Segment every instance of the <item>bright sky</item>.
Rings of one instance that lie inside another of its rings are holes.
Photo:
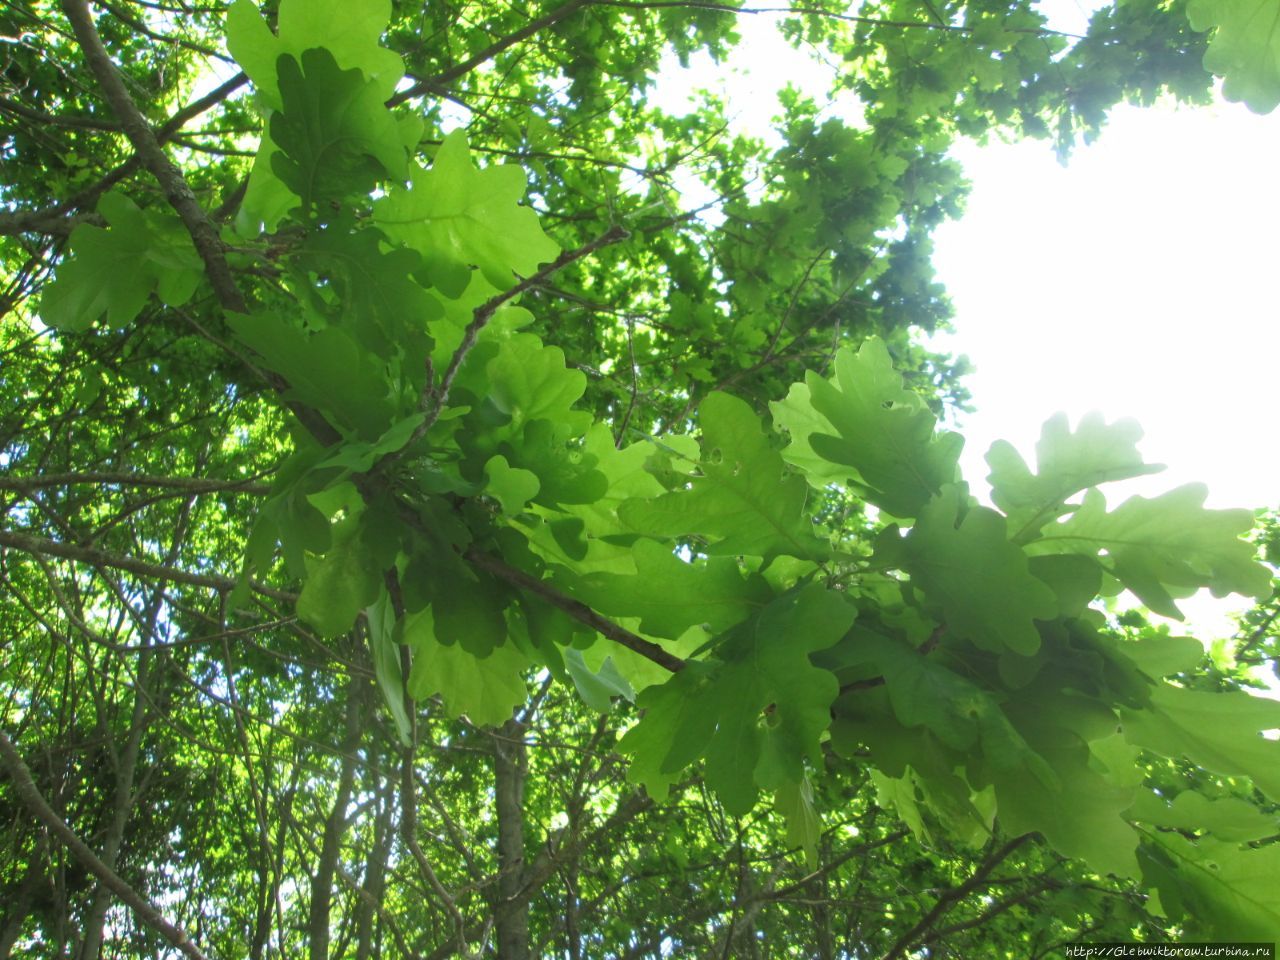
[[[954,152],[974,184],[964,218],[938,231],[935,264],[956,308],[955,335],[937,340],[942,348],[968,355],[978,369],[968,380],[977,411],[960,422],[968,441],[963,471],[979,496],[985,495],[983,455],[994,439],[1009,439],[1032,464],[1041,422],[1062,409],[1075,421],[1088,410],[1137,419],[1147,434],[1140,446],[1148,461],[1168,464],[1167,472],[1114,487],[1113,502],[1135,492],[1149,496],[1193,480],[1209,484],[1209,507],[1280,507],[1280,457],[1275,430],[1280,339],[1275,232],[1280,220],[1280,113],[1258,118],[1239,105],[1223,103],[1206,109],[1117,108],[1098,143],[1080,148],[1064,169],[1046,143],[958,145]],[[784,81],[825,91],[829,68],[815,64],[780,41],[774,19],[744,17],[744,39],[727,70],[704,61],[685,74],[672,62],[658,96],[670,109],[679,110],[692,86],[722,90],[738,113],[738,128],[762,137],[779,107],[771,92]],[[1191,612],[1201,636],[1228,632],[1224,605],[1205,596]],[[1078,0],[1056,0],[1055,27],[1083,32],[1088,12]]]
[[[1224,103],[1204,110],[1118,108],[1100,140],[1060,167],[1043,144],[962,145],[956,151],[974,185],[964,218],[939,230],[935,263],[956,307],[955,334],[938,342],[970,357],[978,368],[969,381],[977,411],[961,424],[967,443],[964,471],[971,479],[986,475],[981,455],[996,438],[1009,439],[1030,459],[1042,419],[1064,409],[1074,422],[1087,410],[1101,410],[1109,420],[1133,416],[1146,431],[1140,447],[1148,461],[1167,464],[1166,472],[1117,486],[1109,499],[1136,491],[1150,496],[1185,482],[1206,482],[1210,507],[1280,507],[1280,452],[1275,431],[1280,333],[1274,224],[1280,223],[1280,186],[1274,167],[1280,152],[1280,115],[1257,117],[1238,105]],[[1226,612],[1249,605],[1238,597],[1226,604],[1203,596],[1190,611],[1202,635],[1227,633]]]

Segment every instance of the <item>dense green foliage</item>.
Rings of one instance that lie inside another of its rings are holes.
[[[1279,704],[1249,695],[1250,667],[1275,662],[1274,525],[1250,542],[1251,512],[1205,509],[1198,485],[1124,500],[1123,480],[1147,474],[1132,422],[1048,420],[1032,466],[1007,443],[990,449],[988,482],[958,473],[962,438],[937,420],[963,400],[962,366],[919,345],[950,313],[929,266],[930,231],[962,208],[964,181],[945,151],[956,136],[1045,136],[1065,155],[1121,98],[1206,100],[1213,68],[1256,110],[1276,104],[1276,53],[1248,27],[1276,4],[1122,2],[1098,12],[1085,38],[1055,34],[1024,0],[799,4],[777,28],[834,62],[831,102],[794,88],[782,95],[778,147],[733,134],[729,107],[709,96],[681,117],[649,102],[658,74],[694,57],[726,58],[754,12],[719,3],[570,0],[557,6],[291,0],[198,7],[26,0],[5,6],[3,292],[0,446],[3,568],[0,824],[0,956],[418,957],[1041,957],[1074,939],[1280,939]],[[1166,618],[1199,589],[1259,598],[1239,645],[1214,648],[1099,602],[1124,592]]]

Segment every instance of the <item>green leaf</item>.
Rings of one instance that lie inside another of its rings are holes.
[[[723,393],[711,393],[698,411],[702,432],[699,474],[690,479],[688,489],[675,491],[652,500],[632,500],[620,505],[618,517],[635,531],[655,536],[674,537],[695,534],[710,538],[706,553],[714,555],[744,554],[769,559],[779,554],[808,558],[824,557],[827,549],[814,535],[804,512],[807,488],[802,477],[787,474],[781,456],[771,447],[758,419],[745,402]]]
[[[433,636],[444,645],[458,644],[472,656],[483,657],[505,644],[508,632],[504,613],[507,597],[490,578],[483,574],[469,570],[452,561],[445,561],[435,568],[431,604],[434,620]]]
[[[923,509],[905,542],[912,582],[925,592],[927,599],[939,605],[949,630],[994,653],[1007,649],[1027,656],[1039,649],[1040,637],[1034,620],[1055,618],[1060,605],[1051,589],[1030,572],[1027,555],[1007,538],[1005,518],[994,511],[972,505],[965,510],[963,485],[949,486]]]
[[[1143,431],[1134,420],[1124,420],[1108,425],[1099,413],[1086,414],[1074,433],[1070,431],[1067,416],[1060,412],[1045,422],[1037,448],[1037,473],[1033,475],[1016,449],[1006,441],[995,442],[986,455],[993,503],[1009,517],[1015,540],[1037,533],[1045,523],[1058,518],[1070,509],[1064,504],[1073,494],[1105,482],[1122,480],[1162,471],[1163,465],[1146,465],[1136,447]]]
[[[361,528],[357,524],[346,537],[338,541],[310,570],[297,601],[298,616],[312,626],[324,637],[338,636],[350,630],[360,612],[375,601],[381,589],[382,573],[377,564],[374,550],[363,535]]]
[[[1143,861],[1144,878],[1158,889],[1162,906],[1197,937],[1232,942],[1248,941],[1272,943],[1280,939],[1280,846],[1275,844],[1254,849],[1205,837],[1193,842],[1175,833],[1145,832],[1151,844]]]
[[[830,706],[840,691],[835,676],[811,664],[809,654],[835,644],[854,621],[855,609],[839,595],[813,584],[779,598],[750,620],[733,628],[717,645],[718,664],[692,662],[663,685],[646,688],[636,702],[647,714],[621,741],[620,749],[637,757],[630,778],[643,782],[653,795],[662,796],[678,772],[700,756],[706,756],[706,778],[732,815],[743,815],[754,805],[758,787],[773,790],[801,782],[804,758],[820,762],[819,738],[830,722]]]
[[[1280,800],[1280,741],[1264,738],[1262,731],[1280,729],[1280,703],[1241,692],[1206,692],[1162,684],[1156,688],[1146,709],[1123,711],[1124,732],[1130,742],[1171,758],[1184,757],[1212,772],[1228,776],[1248,776],[1271,800]]]
[[[102,196],[97,208],[108,224],[106,229],[87,224],[78,225],[69,238],[70,251],[57,268],[55,280],[45,288],[40,301],[40,317],[49,326],[71,332],[84,331],[105,313],[110,325],[123,328],[139,315],[153,291],[170,306],[180,306],[189,300],[203,275],[203,265],[185,229],[176,217],[153,210],[144,211],[121,193],[114,191]]]
[[[368,607],[365,612],[369,628],[369,644],[377,683],[394,721],[401,745],[407,746],[411,744],[411,724],[405,702],[405,685],[401,655],[401,645],[397,640],[396,619],[390,596],[383,591],[375,603]]]
[[[1182,619],[1173,596],[1186,596],[1205,586],[1217,597],[1233,592],[1256,597],[1266,596],[1270,590],[1270,573],[1253,559],[1253,547],[1239,537],[1253,527],[1253,515],[1247,510],[1208,510],[1202,506],[1208,491],[1201,484],[1188,484],[1155,498],[1132,497],[1108,514],[1104,495],[1092,488],[1077,511],[1065,521],[1045,527],[1040,538],[1027,545],[1029,553],[1077,553],[1094,556],[1105,550],[1104,565],[1150,609],[1165,616]]]
[[[1214,31],[1203,60],[1205,69],[1224,78],[1223,94],[1230,101],[1243,101],[1255,113],[1270,113],[1280,102],[1280,3],[1275,0],[1189,0],[1186,13],[1194,31]]]
[[[1223,841],[1244,842],[1264,839],[1277,833],[1278,824],[1275,815],[1267,815],[1255,805],[1237,797],[1226,797],[1211,799],[1193,790],[1183,790],[1169,804],[1153,792],[1143,791],[1128,813],[1131,818],[1156,826],[1192,833],[1208,832]]]
[[[438,693],[442,698],[450,715],[456,717],[464,714],[480,726],[496,726],[510,719],[514,710],[525,702],[527,695],[525,672],[531,665],[529,659],[513,644],[495,646],[485,656],[476,656],[460,643],[441,643],[437,637],[431,609],[407,617],[403,634],[414,654],[408,685],[414,699],[424,700]]]
[[[607,478],[595,468],[598,459],[593,454],[584,452],[575,444],[570,444],[570,436],[575,428],[560,421],[538,419],[526,423],[522,436],[503,446],[518,466],[531,472],[539,479],[540,487],[535,499],[539,503],[557,510],[564,504],[590,504],[600,499],[607,491]]]
[[[986,762],[999,769],[1031,772],[1049,788],[1061,786],[1056,776],[1012,725],[994,696],[945,666],[902,644],[869,632],[857,631],[853,639],[859,656],[876,664],[884,680],[895,715],[906,728],[922,726],[930,730],[944,745],[961,752],[971,751],[979,745]]]
[[[523,512],[528,501],[537,495],[540,485],[536,475],[527,470],[511,467],[504,456],[499,455],[491,458],[485,466],[487,481],[485,491],[499,501],[505,514],[514,515]]]
[[[500,412],[509,416],[513,432],[521,431],[528,422],[539,419],[566,422],[573,436],[580,435],[592,421],[587,411],[573,411],[572,407],[583,395],[586,388],[586,376],[580,371],[567,367],[563,351],[556,347],[544,345],[539,338],[531,334],[518,334],[500,343],[497,355],[487,364],[486,370],[491,386],[490,398]]]
[[[812,786],[806,775],[797,783],[786,783],[777,788],[774,793],[776,809],[784,816],[787,826],[786,841],[789,847],[803,850],[808,870],[813,871],[819,867],[818,846],[821,835],[821,820],[814,806]]]
[[[895,811],[902,822],[906,824],[916,838],[925,843],[930,843],[934,840],[923,818],[916,792],[915,778],[909,767],[903,777],[892,777],[873,768],[869,771],[871,782],[875,786],[877,803]]]
[[[1038,831],[1061,854],[1082,859],[1100,873],[1134,878],[1138,872],[1135,853],[1139,836],[1122,816],[1133,801],[1134,789],[1099,773],[1091,763],[1086,744],[1065,742],[1059,745],[1033,744],[1037,754],[1045,758],[1060,785],[1052,788],[1040,778],[1013,767],[991,771],[998,803],[998,816],[1004,831],[1012,835]]]
[[[284,376],[296,396],[308,405],[326,414],[339,428],[350,430],[372,441],[384,436],[394,417],[385,375],[374,357],[363,351],[344,330],[329,327],[310,334],[277,314],[259,313],[254,315],[228,314],[227,322],[239,339],[257,352],[268,367]]]
[[[636,575],[601,573],[590,574],[568,584],[573,594],[599,612],[612,617],[639,617],[641,631],[654,636],[677,640],[691,625],[704,624],[711,633],[717,633],[744,619],[772,600],[772,591],[759,576],[744,577],[735,560],[717,557],[688,563],[676,556],[671,547],[648,540],[640,540],[633,547]]]
[[[810,479],[820,486],[831,480],[852,481],[866,499],[897,517],[912,517],[943,485],[955,482],[963,438],[951,432],[935,434],[935,418],[919,396],[905,389],[882,340],[873,337],[865,341],[857,353],[845,347],[835,357],[835,377],[829,381],[809,371],[803,388],[794,385],[786,401],[771,405],[775,419],[791,433],[791,444],[783,455],[801,468],[816,466],[816,475]],[[815,458],[843,469],[815,465]]]
[[[571,647],[564,651],[564,665],[584,703],[592,709],[604,713],[612,709],[614,696],[633,701],[635,694],[630,683],[618,670],[612,658],[606,657],[598,671],[592,671],[585,659],[581,650]]]
[[[385,108],[376,86],[356,70],[340,70],[328,49],[313,49],[302,53],[300,62],[289,55],[281,55],[278,64],[279,86],[284,108],[270,117],[270,135],[279,151],[272,156],[272,171],[302,200],[303,211],[309,213],[318,203],[370,192],[382,177],[404,179],[407,159],[394,118]]]
[[[381,35],[386,30],[391,13],[391,0],[363,0],[355,4],[347,0],[281,0],[278,13],[278,36],[272,34],[252,0],[236,0],[228,10],[226,24],[228,50],[252,80],[260,95],[270,108],[278,110],[282,105],[277,78],[277,63],[284,54],[299,60],[308,49],[324,48],[342,70],[359,69],[371,82],[379,105],[391,96],[405,71],[399,55],[381,45]]]
[[[410,188],[393,188],[389,195],[374,204],[374,218],[389,236],[420,252],[432,283],[447,296],[457,298],[466,289],[472,264],[478,266],[487,280],[501,290],[511,286],[515,275],[528,276],[556,256],[560,248],[544,234],[533,211],[518,204],[527,189],[524,171],[515,165],[495,165],[480,171],[472,164],[464,132],[456,131],[445,137],[429,170],[413,169]]]
[[[419,426],[424,422],[425,414],[418,412],[399,420],[390,427],[374,442],[349,441],[330,448],[332,452],[317,464],[314,469],[340,468],[342,472],[335,478],[327,480],[331,484],[347,478],[350,474],[367,472],[383,457],[403,449]]]
[[[420,257],[408,249],[383,250],[384,239],[378,231],[335,221],[327,230],[311,231],[296,256],[317,276],[303,279],[309,287],[319,282],[334,291],[327,315],[333,324],[348,328],[364,348],[384,358],[403,356],[402,372],[419,395],[425,378],[425,363],[433,345],[427,332],[428,324],[444,315],[439,301],[411,278],[420,265]]]

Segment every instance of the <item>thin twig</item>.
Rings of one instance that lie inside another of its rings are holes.
[[[530,22],[524,27],[500,39],[468,59],[414,85],[396,94],[387,101],[387,106],[392,107],[441,87],[467,74],[481,64],[490,60],[507,49],[561,20],[596,0],[569,0],[558,8]]]
[[[522,293],[536,286],[568,265],[594,253],[604,247],[628,238],[630,233],[620,225],[614,225],[599,237],[575,249],[562,252],[555,260],[508,290],[496,295],[475,309],[473,316],[464,333],[462,341],[456,349],[435,393],[431,411],[415,435],[420,438],[435,424],[443,410],[454,382],[463,363],[478,339],[479,334],[501,307]]]

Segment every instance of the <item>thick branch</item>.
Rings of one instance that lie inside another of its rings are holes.
[[[30,771],[13,744],[4,733],[0,730],[0,757],[8,771],[18,797],[32,814],[46,826],[89,871],[142,921],[157,930],[177,949],[192,960],[208,960],[204,953],[192,943],[183,929],[166,919],[161,912],[102,862],[92,850],[82,841],[48,804],[35,785]]]
[[[131,557],[111,553],[93,548],[58,542],[29,534],[0,530],[0,545],[35,555],[53,556],[99,566],[129,571],[144,577],[208,588],[222,592],[229,592],[237,586],[237,579],[209,574],[198,574]],[[253,581],[252,587],[255,592],[281,601],[294,602],[296,594],[278,590]]]
[[[54,236],[66,236],[81,222],[101,223],[97,214],[88,213],[75,216],[66,216],[73,210],[91,207],[110,188],[136,171],[141,165],[141,157],[136,153],[103,176],[100,180],[67,199],[49,208],[12,213],[0,213],[0,235],[12,235],[33,232]],[[192,119],[216,105],[249,81],[247,75],[239,73],[209,93],[176,112],[156,133],[157,142],[163,143],[171,139]],[[110,129],[119,129],[115,124]]]
[[[85,0],[63,0],[63,8],[88,63],[109,105],[144,165],[160,184],[168,201],[184,223],[205,266],[206,273],[221,305],[226,309],[242,313],[247,312],[246,304],[234,281],[216,228],[206,215],[181,173],[163,151],[154,131],[131,98],[119,73],[102,43]]]

